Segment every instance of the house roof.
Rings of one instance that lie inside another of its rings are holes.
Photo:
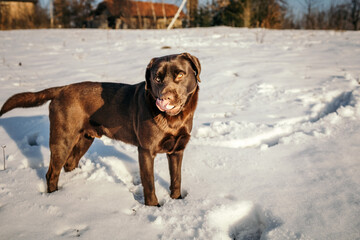
[[[165,13],[167,17],[174,17],[177,11],[178,11],[178,7],[175,5],[163,3],[155,3],[149,2],[134,1],[131,5],[131,14],[134,16],[138,16],[140,12],[140,16],[153,17],[154,13],[156,17],[164,17]],[[185,15],[181,10],[180,17],[184,17]]]
[[[130,16],[137,17],[140,15],[142,17],[152,17],[154,16],[163,18],[165,14],[168,18],[174,17],[177,11],[178,11],[178,7],[176,5],[164,3],[143,2],[141,1],[131,1],[127,6],[123,6],[128,8],[128,13]],[[114,5],[114,0],[105,0],[106,5],[109,11],[112,15],[117,15],[115,14],[114,14],[119,7],[115,6]],[[185,17],[185,15],[181,10],[179,17]],[[102,2],[98,5],[103,4]]]

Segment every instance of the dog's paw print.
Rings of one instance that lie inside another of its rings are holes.
[[[213,231],[214,239],[227,239],[229,238],[235,240],[260,240],[264,234],[265,234],[281,225],[281,221],[275,218],[269,213],[262,210],[260,206],[256,205],[251,202],[242,202],[238,204],[230,206],[225,206],[223,205],[210,212],[207,217],[208,224],[210,228]]]
[[[62,237],[66,237],[70,238],[77,237],[81,237],[88,229],[88,227],[83,225],[84,226],[80,226],[72,228],[68,228],[64,229],[61,231],[59,231],[58,235]]]

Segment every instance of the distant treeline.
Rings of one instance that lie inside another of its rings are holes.
[[[190,26],[196,26],[203,27],[223,25],[237,27],[248,27],[252,28],[259,27],[277,29],[322,29],[351,30],[359,30],[360,6],[360,0],[356,0],[332,1],[331,5],[327,9],[322,9],[321,0],[298,0],[303,9],[300,9],[302,16],[295,17],[293,11],[289,6],[286,0],[218,0],[199,7],[196,16]]]
[[[332,1],[331,5],[325,8],[321,0],[296,0],[303,7],[297,11],[303,14],[294,14],[293,9],[290,8],[287,0],[212,0],[206,4],[198,5],[198,0],[188,0],[188,6],[193,6],[190,12],[191,16],[185,17],[183,27],[199,27],[222,26],[257,28],[286,29],[316,29],[355,30],[359,30],[360,8],[360,0],[350,0]],[[84,27],[89,18],[94,12],[96,8],[95,0],[54,0],[52,15],[48,14],[48,10],[41,7],[37,1],[32,1],[37,3],[32,13],[36,14],[22,13],[23,19],[11,19],[8,9],[9,5],[6,5],[4,0],[0,0],[0,29],[31,28],[61,27],[66,28],[70,27],[75,28]],[[119,5],[118,8],[125,8],[129,5],[123,4],[132,0],[113,0],[114,5]],[[118,7],[114,6],[115,11]]]

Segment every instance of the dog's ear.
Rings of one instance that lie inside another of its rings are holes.
[[[145,81],[146,79],[145,86],[145,90],[147,90],[151,88],[151,69],[153,65],[153,64],[157,59],[158,58],[155,58],[151,59],[151,60],[147,66],[145,76]]]
[[[182,53],[181,56],[182,56],[189,60],[191,64],[193,69],[194,69],[198,82],[201,82],[200,79],[201,66],[200,62],[198,58],[188,53]]]

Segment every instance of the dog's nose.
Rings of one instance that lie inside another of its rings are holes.
[[[174,99],[174,94],[173,94],[170,92],[164,92],[166,93],[162,93],[160,96],[161,99],[164,100],[173,101]]]

